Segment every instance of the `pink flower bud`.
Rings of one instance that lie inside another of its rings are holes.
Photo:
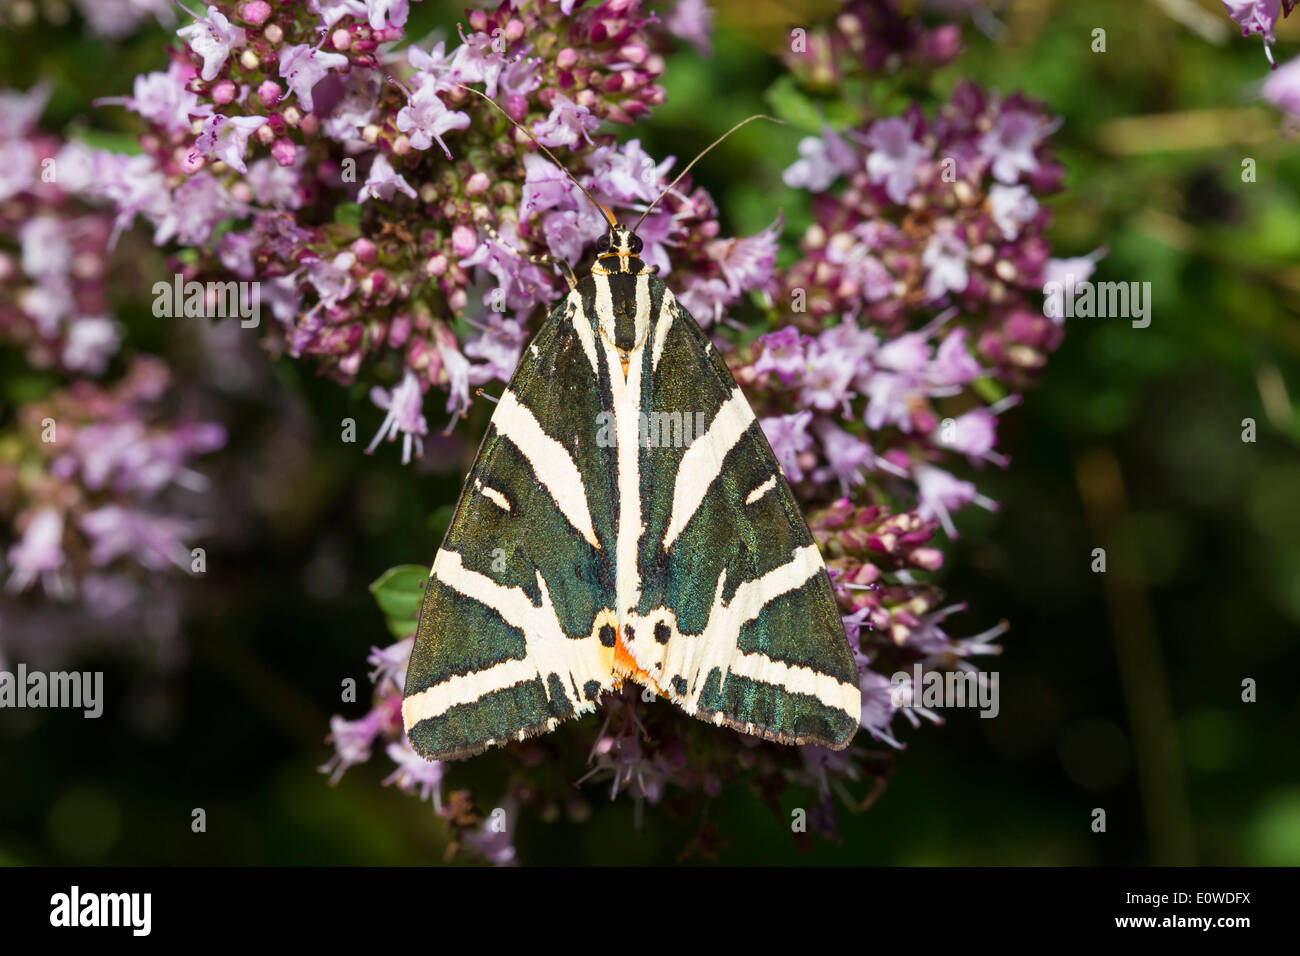
[[[238,92],[238,89],[233,81],[227,78],[223,78],[212,87],[211,95],[214,102],[219,105],[225,105],[233,102]]]
[[[352,46],[352,36],[348,30],[341,28],[335,30],[331,36],[331,42],[334,48],[339,51],[346,51]]]
[[[363,357],[361,351],[355,351],[341,358],[338,364],[338,370],[348,380],[354,379],[359,370],[362,358]]]
[[[411,143],[409,137],[405,134],[399,134],[393,141],[391,148],[395,155],[405,155],[411,151]]]
[[[453,310],[458,311],[464,309],[467,303],[467,292],[462,288],[457,288],[448,295],[448,303]]]
[[[961,41],[961,27],[956,24],[946,24],[931,31],[924,36],[921,43],[921,47],[927,57],[936,64],[946,62],[956,56],[960,49]]]
[[[936,548],[916,548],[911,554],[911,562],[916,565],[926,570],[933,571],[940,569],[943,565],[943,553]]]
[[[276,141],[271,148],[271,154],[278,164],[284,167],[292,166],[295,161],[297,148],[292,141],[286,138],[283,138]]]
[[[625,45],[619,49],[618,54],[619,58],[638,65],[644,62],[648,55],[648,50],[643,44],[637,43],[633,43]]]
[[[516,41],[522,38],[525,32],[525,27],[522,21],[516,18],[513,18],[507,22],[504,31],[505,39],[510,42]]]
[[[480,171],[475,173],[467,180],[465,188],[465,192],[467,196],[477,196],[486,192],[490,187],[491,181],[486,173]]]
[[[517,94],[509,94],[506,99],[505,108],[508,114],[517,122],[522,122],[526,115],[528,110],[528,102],[527,97]]]
[[[463,224],[459,224],[452,229],[452,247],[455,254],[462,257],[468,256],[477,248],[478,238],[473,228]]]
[[[407,357],[407,365],[414,370],[419,370],[428,368],[433,360],[438,354],[434,349],[431,343],[423,339],[418,339],[411,344]]]
[[[401,348],[409,338],[411,330],[410,316],[405,313],[398,313],[393,319],[388,330],[388,345],[393,348]]]
[[[244,22],[252,26],[261,26],[269,17],[272,11],[270,4],[263,0],[251,0],[241,6],[240,15]]]
[[[377,249],[372,241],[364,237],[360,237],[353,242],[351,246],[352,251],[358,261],[364,264],[371,264],[375,262],[377,255]]]
[[[359,283],[363,296],[370,297],[383,291],[386,283],[386,274],[382,269],[378,269],[362,277]]]
[[[566,47],[557,54],[555,63],[558,70],[570,70],[577,63],[578,57],[576,51],[570,47]]]
[[[278,84],[273,81],[268,79],[263,81],[257,88],[257,95],[260,101],[268,108],[272,107],[277,103],[283,95],[283,90]]]

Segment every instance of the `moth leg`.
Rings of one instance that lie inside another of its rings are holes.
[[[517,256],[535,264],[553,266],[557,265],[562,266],[566,274],[565,278],[571,291],[576,287],[577,283],[576,275],[568,263],[545,253],[526,255],[520,251],[500,236],[490,223],[485,223],[484,228],[492,239]]]
[[[576,275],[569,264],[565,261],[554,257],[548,254],[535,254],[527,257],[530,262],[543,265],[555,265],[562,266],[564,271],[564,276],[571,292],[576,287],[577,283]]]

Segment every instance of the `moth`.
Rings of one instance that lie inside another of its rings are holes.
[[[595,710],[602,697],[631,680],[700,719],[783,744],[847,747],[859,724],[861,703],[857,669],[822,558],[755,414],[708,337],[644,260],[636,230],[653,203],[630,230],[597,203],[609,223],[588,273],[577,279],[532,340],[497,405],[427,581],[402,701],[403,724],[414,748],[428,759],[457,759],[553,730],[560,722]]]

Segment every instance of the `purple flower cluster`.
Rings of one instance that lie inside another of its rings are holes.
[[[1038,104],[1019,96],[998,97],[964,83],[930,120],[915,106],[903,116],[879,118],[841,134],[829,129],[800,143],[801,158],[785,171],[786,182],[813,191],[815,221],[802,238],[802,259],[782,275],[778,316],[788,322],[733,359],[789,478],[809,502],[878,489],[915,504],[920,523],[937,521],[952,538],[957,534],[950,516],[966,504],[995,505],[949,471],[953,464],[1006,467],[1008,459],[996,449],[997,416],[1020,400],[1014,389],[1029,385],[1063,335],[1059,324],[1042,315],[1042,284],[1067,268],[1086,279],[1092,260],[1054,260],[1043,234],[1049,215],[1038,198],[1058,188],[1062,170],[1046,151],[1045,142],[1056,125]],[[936,567],[940,557],[927,551],[925,560]],[[991,403],[982,396],[1003,394]]]
[[[63,143],[36,130],[35,125],[49,92],[38,86],[25,94],[0,90],[0,210],[0,235],[7,240],[0,248],[0,339],[20,348],[34,367],[98,376],[119,348],[120,332],[106,301],[107,244],[113,221],[101,211],[90,208],[81,200],[95,165],[92,152],[77,143]]]
[[[122,328],[109,307],[113,216],[91,202],[96,169],[114,158],[42,133],[36,125],[48,92],[40,87],[26,93],[0,92],[0,346],[19,351],[30,365],[63,383],[42,396],[20,404],[0,440],[0,607],[9,630],[21,630],[13,613],[19,601],[34,602],[37,595],[92,609],[101,623],[136,603],[152,577],[163,571],[192,568],[191,549],[201,529],[176,506],[173,490],[204,490],[206,480],[191,468],[195,458],[224,446],[225,431],[215,423],[181,419],[167,411],[172,390],[171,374],[162,360],[138,355],[126,363],[125,374],[108,384],[92,381],[110,374],[121,344]]]
[[[136,601],[148,577],[174,566],[188,572],[192,566],[191,546],[200,529],[190,520],[165,506],[171,489],[205,490],[206,479],[190,467],[194,458],[221,448],[225,442],[224,428],[212,422],[172,421],[160,415],[172,380],[167,367],[158,359],[136,358],[121,381],[108,388],[81,379],[21,408],[18,426],[0,459],[0,515],[8,516],[16,536],[5,551],[6,589],[11,595],[38,588],[51,598],[91,600],[104,610]]]
[[[1028,382],[1059,342],[1059,329],[1044,317],[1036,297],[1059,265],[1043,236],[1050,215],[1039,200],[1059,189],[1062,170],[1045,145],[1057,125],[1040,104],[1019,95],[1001,97],[964,82],[930,119],[916,106],[902,116],[879,118],[842,134],[829,129],[800,143],[801,159],[785,171],[786,183],[813,191],[816,223],[802,238],[803,261],[787,274],[783,300],[794,304],[793,321],[809,332],[820,328],[828,317],[845,316],[897,333],[917,314],[939,316],[949,309],[985,320],[952,325],[940,319],[926,330],[933,337],[947,328],[968,330],[975,352],[1011,380]],[[846,188],[836,194],[828,190],[842,179]]]
[[[838,13],[828,22],[810,28],[798,27],[782,57],[788,69],[807,88],[831,91],[839,89],[845,79],[868,74],[876,75],[904,70],[922,72],[931,71],[952,61],[961,49],[961,27],[953,22],[929,26],[912,13],[905,12],[896,0],[851,0],[842,4]]]
[[[601,232],[602,217],[535,147],[465,86],[478,88],[550,148],[565,150],[565,162],[598,201],[619,213],[642,211],[661,188],[673,161],[649,158],[635,138],[620,146],[599,124],[632,122],[663,101],[661,37],[639,0],[610,0],[587,8],[532,0],[469,12],[458,41],[391,49],[403,36],[408,4],[376,0],[282,5],[250,0],[209,5],[204,15],[181,29],[168,69],[137,78],[132,95],[115,99],[146,121],[145,156],[123,157],[103,167],[103,193],[115,202],[121,227],[140,214],[152,224],[158,245],[199,248],[197,262],[177,263],[188,278],[257,280],[276,320],[270,347],[312,361],[342,383],[369,378],[375,402],[387,415],[375,441],[403,439],[403,460],[419,455],[428,428],[423,399],[433,387],[446,392],[445,410],[455,417],[466,412],[473,386],[508,377],[534,324],[564,288],[562,277],[526,258],[541,252],[572,263]],[[649,261],[683,276],[684,299],[703,316],[716,315],[746,292],[770,283],[775,241],[767,234],[734,244],[719,241],[715,207],[707,195],[683,185],[641,227]]]
[[[73,0],[73,4],[87,24],[97,35],[118,39],[133,33],[146,23],[154,21],[165,26],[175,24],[174,8],[175,0]],[[14,2],[5,4],[3,15],[5,26],[9,28],[29,26],[40,14],[54,26],[63,25],[69,18],[68,4],[61,2]]]

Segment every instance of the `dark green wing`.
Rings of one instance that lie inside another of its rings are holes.
[[[667,697],[698,717],[781,742],[846,747],[860,723],[860,694],[857,671],[822,558],[760,426],[726,366],[702,330],[656,278],[651,295],[656,317],[643,360],[642,407],[647,415],[640,470],[643,532],[637,548],[641,590],[631,645],[638,666]]]
[[[598,424],[608,396],[574,319],[585,322],[581,295],[572,292],[552,313],[526,352],[496,409],[430,574],[408,670],[403,705],[404,726],[415,749],[430,760],[468,757],[493,746],[550,730],[561,720],[593,709],[600,693],[616,686],[612,662],[615,627],[613,549],[615,530],[607,500],[613,492],[609,449],[601,446]]]

